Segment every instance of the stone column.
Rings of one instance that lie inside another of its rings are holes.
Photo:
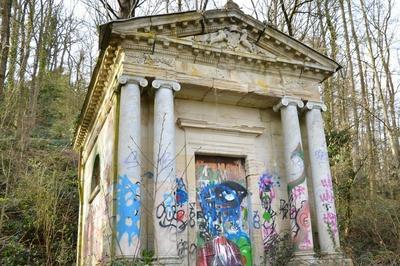
[[[173,93],[180,90],[180,86],[177,82],[157,79],[152,82],[152,87],[156,90],[155,94],[154,109],[154,150],[153,157],[154,169],[155,203],[155,240],[157,256],[162,263],[172,265],[177,263],[178,256],[177,247],[177,237],[176,222],[174,219],[176,209],[174,192],[176,189],[175,170],[176,172],[175,153],[175,131],[174,100]]]
[[[315,200],[317,224],[320,248],[322,253],[329,254],[336,253],[340,246],[334,199],[327,147],[325,139],[323,120],[321,111],[326,111],[326,107],[323,103],[309,101],[306,105],[306,115],[305,113],[308,138],[309,154],[311,166],[314,196]]]
[[[302,145],[299,120],[297,108],[302,108],[304,105],[300,99],[291,97],[285,97],[281,99],[280,103],[274,106],[274,111],[280,110],[284,142],[284,155],[289,199],[288,206],[288,210],[291,222],[291,232],[294,244],[295,251],[297,255],[307,255],[313,252],[313,243],[311,226],[310,207],[309,202],[303,150]]]
[[[147,80],[141,77],[129,76],[120,76],[119,83],[121,84],[119,114],[118,143],[118,177],[116,191],[117,197],[116,242],[116,256],[122,256],[135,257],[139,255],[140,243],[140,220],[141,212],[140,189],[141,180],[140,141],[141,135],[140,86],[144,87],[148,85]]]

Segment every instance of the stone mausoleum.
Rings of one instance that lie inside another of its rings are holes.
[[[351,263],[341,256],[337,221],[328,156],[321,113],[326,110],[319,91],[321,82],[333,75],[340,67],[336,62],[277,30],[245,14],[230,0],[224,9],[201,12],[196,11],[141,17],[111,22],[101,26],[99,58],[92,77],[76,133],[74,145],[79,152],[80,216],[77,260],[79,265],[104,265],[116,260],[124,260],[134,265],[139,261],[153,260],[154,265],[264,265],[275,261],[278,246],[286,248],[292,264],[318,263],[322,265]]]

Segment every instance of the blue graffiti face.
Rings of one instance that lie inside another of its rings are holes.
[[[217,207],[219,207],[224,210],[237,209],[239,208],[242,201],[246,196],[247,192],[244,187],[239,184],[235,182],[229,181],[227,181],[222,183],[215,186],[214,191],[216,199],[217,205]]]
[[[125,233],[128,235],[129,246],[130,244],[131,246],[132,238],[136,236],[139,237],[140,210],[141,203],[140,200],[140,182],[132,183],[126,175],[119,177],[117,188],[118,197],[117,208],[118,213],[117,228],[117,236],[119,241]]]
[[[229,224],[229,227],[234,229],[237,232],[241,230],[239,225],[240,215],[240,207],[242,200],[246,197],[247,193],[244,187],[237,183],[229,181],[214,185],[208,185],[202,188],[199,194],[201,208],[204,214],[208,229],[212,236],[218,236],[221,232],[220,224],[224,225]]]

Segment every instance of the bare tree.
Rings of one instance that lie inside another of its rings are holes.
[[[4,87],[4,82],[7,64],[8,58],[9,45],[10,33],[10,24],[11,12],[12,0],[3,0],[0,7],[1,9],[1,28],[0,33],[1,31],[0,38],[1,51],[0,56],[0,99],[2,98]]]
[[[295,2],[290,1],[288,6],[285,0],[279,0],[280,5],[283,15],[287,29],[287,31],[290,36],[294,36],[295,34],[295,30],[293,27],[293,23],[295,15],[299,13],[299,9],[306,4],[311,2],[314,0],[302,0],[304,1],[297,0],[293,1]]]

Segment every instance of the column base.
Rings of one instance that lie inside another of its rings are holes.
[[[165,257],[160,257],[156,258],[152,265],[162,266],[175,265],[181,265],[182,263],[182,258],[181,258],[178,256],[163,256]]]
[[[293,253],[293,257],[288,263],[288,265],[309,265],[315,263],[316,257],[315,259],[315,255],[316,255],[314,251],[296,251]]]
[[[176,265],[182,265],[184,260],[180,257],[176,256],[169,256],[167,257],[161,257],[157,258],[155,257],[152,261],[151,265],[163,266]],[[119,256],[112,261],[117,261],[123,265],[131,266],[129,265],[139,265],[143,264],[143,260],[141,257],[125,256]],[[105,261],[103,262],[111,262],[112,260],[110,259]]]
[[[123,255],[118,255],[114,257],[114,259],[109,258],[101,263],[95,265],[110,265],[114,263],[112,262],[117,262],[117,265],[136,265],[142,262],[142,259],[139,257]]]
[[[293,254],[293,258],[289,261],[288,265],[291,266],[302,266],[311,265],[315,266],[319,265],[324,266],[353,266],[353,263],[351,259],[344,257],[342,253],[340,252],[336,253],[322,254],[318,257],[317,254],[313,252],[296,252]]]

